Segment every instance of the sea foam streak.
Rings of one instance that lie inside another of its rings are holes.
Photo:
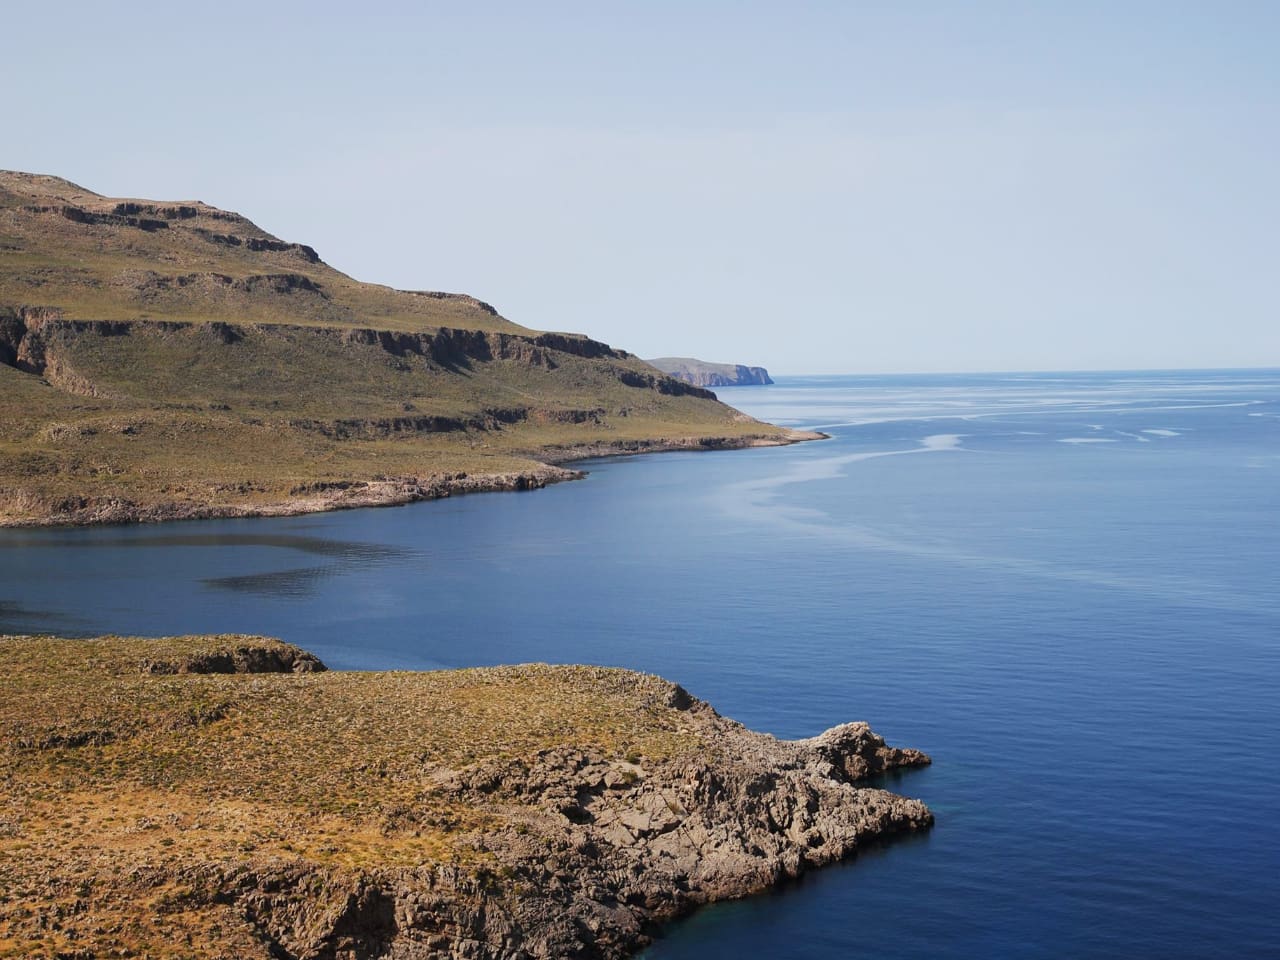
[[[1062,566],[1053,562],[1033,558],[979,554],[952,543],[909,540],[859,524],[836,522],[825,510],[788,503],[781,491],[792,484],[839,479],[848,465],[882,458],[926,453],[971,452],[961,445],[962,434],[932,434],[921,439],[917,447],[898,450],[867,451],[797,464],[789,471],[769,477],[729,484],[719,490],[716,500],[719,509],[740,521],[760,522],[810,536],[952,563],[991,568],[1040,579],[1073,581],[1182,602],[1193,602],[1234,609],[1256,608],[1256,598],[1234,592],[1229,586],[1189,577],[1171,576],[1136,576],[1117,571]],[[1119,442],[1111,438],[1077,437],[1061,439],[1057,443],[1094,445]]]
[[[825,511],[778,502],[781,489],[793,484],[836,479],[843,475],[843,467],[850,464],[886,457],[963,450],[960,444],[963,434],[938,434],[924,437],[917,447],[901,450],[867,451],[801,463],[784,473],[769,477],[730,484],[722,489],[717,499],[720,509],[734,517],[753,520],[766,519],[769,523],[789,526],[807,531],[830,528],[831,519]],[[894,542],[863,529],[844,527],[845,535],[868,544],[893,549],[898,548]]]
[[[1130,412],[1177,412],[1246,407],[1266,404],[1264,400],[1206,403],[1176,398],[1154,397],[1147,399],[1113,400],[1060,397],[987,406],[974,399],[971,411],[963,413],[940,408],[949,407],[950,401],[937,400],[932,405],[932,409],[916,409],[925,405],[913,403],[908,407],[870,407],[854,408],[841,420],[807,424],[806,428],[820,431],[898,422],[928,422],[936,420],[961,420],[972,421],[981,419],[1040,415],[1051,409],[1061,413],[1094,414],[1110,414]],[[1084,424],[1092,430],[1105,429],[1101,424]],[[877,398],[882,402],[892,403],[892,398]],[[802,425],[797,421],[792,425]]]

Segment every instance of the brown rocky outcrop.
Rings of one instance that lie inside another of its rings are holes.
[[[890,747],[864,723],[844,724],[809,740],[785,741],[745,729],[667,680],[620,669],[534,664],[421,674],[320,672],[315,658],[265,637],[219,636],[75,641],[35,637],[0,637],[0,734],[16,748],[0,757],[0,883],[13,893],[0,900],[0,944],[27,941],[46,960],[74,947],[92,956],[144,955],[273,960],[624,958],[645,945],[668,922],[708,902],[757,893],[898,833],[927,829],[934,819],[923,803],[863,784],[866,775],[930,762],[921,752]],[[81,821],[68,820],[63,802],[27,788],[52,772],[75,797]],[[49,700],[51,679],[64,696]]]
[[[234,643],[215,650],[207,650],[169,659],[144,659],[140,666],[143,674],[250,674],[273,673],[309,673],[322,672],[328,668],[314,655],[293,645],[281,643],[266,643],[260,638],[253,638],[253,642]]]
[[[483,838],[489,865],[476,872],[447,868],[375,868],[343,876],[299,867],[242,869],[207,878],[286,957],[506,958],[624,957],[648,941],[662,924],[704,903],[759,893],[806,870],[847,857],[878,837],[929,827],[933,819],[924,804],[856,783],[873,772],[930,762],[918,751],[891,749],[864,724],[846,724],[811,740],[787,742],[747,731],[672,685],[667,701],[654,709],[681,709],[717,749],[711,757],[673,762],[627,761],[571,748],[545,750],[529,758],[488,762],[441,777],[441,791],[469,805],[503,810],[515,824]]]

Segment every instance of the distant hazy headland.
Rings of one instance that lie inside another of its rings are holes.
[[[749,385],[768,385],[774,382],[764,367],[721,363],[714,363],[688,358],[666,357],[648,360],[648,363],[671,376],[689,383],[702,387],[744,386]]]

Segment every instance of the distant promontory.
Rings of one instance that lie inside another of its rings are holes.
[[[667,357],[647,360],[649,364],[672,377],[700,387],[712,387],[762,385],[769,385],[774,383],[765,367],[708,362],[690,358]]]

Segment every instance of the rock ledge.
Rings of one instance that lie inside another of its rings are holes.
[[[754,894],[892,834],[926,829],[934,819],[922,802],[863,785],[864,777],[930,760],[920,751],[890,747],[864,723],[845,723],[808,740],[786,741],[745,729],[677,685],[657,677],[603,667],[530,665],[425,673],[324,672],[314,656],[274,640],[233,636],[75,641],[44,637],[0,637],[0,740],[13,746],[0,756],[0,947],[22,943],[28,957],[134,956],[268,960],[623,958],[643,947],[669,922],[704,903]]]

